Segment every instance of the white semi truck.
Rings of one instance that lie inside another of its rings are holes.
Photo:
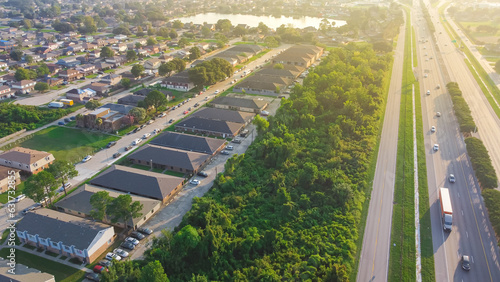
[[[443,227],[445,231],[451,231],[452,229],[452,217],[453,213],[450,196],[448,188],[440,188],[439,194],[441,206],[441,210]]]

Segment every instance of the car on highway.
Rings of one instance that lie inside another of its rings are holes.
[[[105,257],[105,259],[112,261],[114,259],[118,261],[120,261],[122,258],[118,255],[114,253],[110,252],[108,252]]]
[[[228,151],[222,150],[221,153],[223,155],[229,155],[230,153]]]
[[[152,135],[150,133],[146,133],[141,137],[144,139],[146,139]]]
[[[132,243],[128,242],[124,242],[120,244],[121,247],[126,249],[133,250],[135,247],[136,246]]]
[[[145,237],[142,233],[135,231],[133,232],[132,232],[130,236],[139,240],[141,240],[145,238]]]
[[[439,144],[434,144],[433,149],[434,151],[438,151],[439,149]]]
[[[455,178],[454,174],[450,174],[449,177],[449,182],[451,183],[455,183],[456,182],[456,178]]]
[[[462,270],[463,269],[467,271],[471,270],[470,269],[470,257],[466,255],[462,255],[461,262],[462,266]]]
[[[142,142],[142,139],[137,139],[133,141],[132,144],[132,145],[136,146],[134,145],[137,145]]]
[[[201,184],[200,183],[200,181],[196,179],[192,179],[189,183],[195,185]]]
[[[432,132],[436,132],[436,127],[435,126],[431,126],[430,132],[431,131]]]
[[[138,245],[139,243],[140,242],[136,239],[131,237],[127,237],[125,240],[125,242],[129,242],[135,245]]]
[[[208,174],[205,172],[201,171],[197,173],[198,176],[207,177],[208,177]]]
[[[116,249],[112,252],[123,258],[125,258],[129,256],[129,253],[119,248]]]
[[[121,153],[119,152],[117,152],[112,155],[113,158],[117,158],[121,156]]]
[[[92,156],[90,155],[88,155],[81,161],[85,163],[86,162],[87,162],[92,159]]]
[[[65,125],[65,122],[64,121],[60,121],[59,120],[58,125]]]
[[[153,232],[154,231],[148,228],[140,227],[142,228],[139,228],[136,230],[142,233],[147,235],[151,235]]]
[[[427,90],[426,94],[429,95],[431,94],[430,90]]]
[[[112,148],[111,147],[116,145],[118,143],[116,141],[112,141],[108,143],[106,147],[108,148]]]
[[[437,112],[436,115],[437,117],[441,117],[441,113],[439,112]]]

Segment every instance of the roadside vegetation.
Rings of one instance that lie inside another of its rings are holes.
[[[498,184],[498,179],[494,168],[491,162],[491,159],[487,150],[483,143],[480,139],[473,137],[469,137],[465,139],[467,151],[477,178],[480,183],[481,188],[497,188]]]
[[[367,189],[368,167],[379,130],[384,96],[383,85],[391,59],[391,55],[377,56],[368,44],[350,44],[346,47],[333,50],[306,78],[303,86],[297,86],[289,100],[284,100],[275,117],[270,117],[269,122],[256,118],[259,135],[246,154],[233,157],[226,162],[225,172],[217,176],[214,186],[204,197],[193,199],[193,207],[173,233],[168,232],[154,241],[152,248],[145,253],[145,263],[159,260],[170,280],[185,281],[192,279],[219,280],[235,279],[244,280],[298,280],[302,279],[347,280],[352,270],[361,211]],[[120,267],[118,262],[113,268],[129,272],[139,271],[135,266],[131,269]],[[122,277],[114,271],[114,277]]]
[[[462,133],[469,133],[477,130],[476,125],[472,117],[470,109],[467,103],[463,97],[460,89],[458,83],[454,82],[451,82],[446,85],[449,94],[450,94],[453,105],[453,109],[456,116]]]

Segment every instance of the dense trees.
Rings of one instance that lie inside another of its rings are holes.
[[[131,84],[131,80],[128,78],[122,78],[121,83],[122,86],[127,89],[130,88]]]
[[[197,86],[212,85],[219,81],[231,76],[233,72],[233,68],[226,60],[219,58],[215,58],[208,61],[204,61],[188,71],[190,79]]]
[[[128,50],[126,54],[126,57],[128,61],[132,61],[136,60],[137,56],[136,52],[133,50]]]
[[[453,109],[459,123],[461,132],[465,133],[470,132],[477,130],[475,123],[472,117],[470,109],[467,103],[463,97],[458,85],[456,82],[451,82],[446,85],[447,89],[450,94],[453,104]]]
[[[35,90],[42,92],[49,90],[49,85],[47,83],[43,82],[37,82],[34,87],[34,91]]]
[[[92,100],[88,101],[85,105],[85,108],[90,110],[94,110],[101,106],[102,104],[97,100]]]
[[[142,75],[145,70],[144,66],[140,64],[137,64],[132,67],[131,72],[134,76],[134,77],[138,77]]]
[[[201,57],[201,52],[199,48],[195,46],[195,47],[190,48],[189,53],[190,51],[189,59],[192,60],[199,59],[197,58]]]
[[[480,183],[482,188],[498,188],[498,178],[496,174],[495,170],[492,164],[488,151],[481,140],[477,138],[473,137],[469,137],[465,139],[466,147],[469,156],[471,161],[472,166],[475,172],[477,178]]]
[[[13,49],[10,53],[10,58],[16,61],[20,61],[22,59],[23,55],[24,55],[22,51],[18,49]]]
[[[110,58],[114,56],[114,52],[110,47],[106,46],[105,46],[101,48],[100,56],[103,58]]]
[[[49,197],[49,203],[51,203],[50,199],[54,194],[53,190],[56,183],[56,181],[53,175],[47,171],[42,171],[37,174],[30,176],[25,182],[25,187],[24,191],[25,195],[31,199],[36,202],[41,202],[45,197]]]
[[[367,183],[368,162],[373,153],[381,117],[384,96],[382,88],[391,58],[387,55],[377,56],[368,45],[350,45],[344,48],[335,49],[305,78],[303,86],[297,86],[289,99],[283,101],[275,116],[268,118],[269,126],[261,126],[259,135],[244,155],[234,156],[226,162],[224,174],[217,175],[213,188],[202,198],[194,198],[192,208],[173,233],[164,231],[162,236],[153,240],[152,248],[145,253],[145,263],[159,261],[171,281],[251,280],[256,281],[347,281],[353,266],[362,204]]]
[[[61,186],[62,186],[66,196],[67,193],[66,188],[64,184],[67,183],[68,179],[76,177],[78,174],[78,172],[73,165],[65,161],[61,160],[57,160],[51,164],[47,170],[47,171],[53,175],[56,180],[60,180],[61,182]]]
[[[157,111],[159,107],[160,107],[164,105],[168,102],[167,99],[163,93],[157,90],[154,90],[147,94],[147,95],[143,102],[144,105],[146,109],[147,109],[151,107],[155,109],[155,111]]]
[[[130,195],[120,195],[115,198],[110,197],[108,192],[104,191],[101,191],[91,196],[90,201],[92,208],[91,212],[91,216],[99,220],[105,220],[110,219],[113,224],[119,221],[123,221],[124,226],[126,227],[128,221],[141,216],[143,214],[139,212],[142,210],[143,206],[139,201],[132,202],[132,199]]]
[[[37,75],[36,71],[31,70],[22,68],[18,68],[15,73],[15,78],[17,81],[34,79],[38,76]]]
[[[134,119],[135,121],[139,122],[145,119],[146,115],[146,110],[142,108],[138,107],[131,109],[129,113]]]

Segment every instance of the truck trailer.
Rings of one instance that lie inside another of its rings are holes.
[[[440,188],[439,195],[440,200],[442,217],[443,229],[446,231],[451,231],[452,229],[452,216],[453,212],[452,207],[451,200],[448,188]]]
[[[50,102],[48,105],[48,107],[53,108],[63,108],[64,106],[65,105],[61,102]]]

